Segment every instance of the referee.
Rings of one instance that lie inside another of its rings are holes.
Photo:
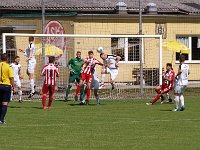
[[[11,97],[11,92],[13,86],[13,91],[14,89],[14,77],[12,69],[12,67],[7,63],[8,59],[7,55],[6,54],[2,54],[1,56],[0,69],[0,124],[6,124],[5,119],[5,118],[7,111],[7,107]],[[12,87],[11,86],[12,84]]]

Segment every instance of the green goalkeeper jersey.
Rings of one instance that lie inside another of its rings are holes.
[[[80,74],[82,70],[82,62],[85,60],[81,58],[80,59],[76,57],[74,58],[73,58],[68,62],[67,66],[70,70],[70,74]]]

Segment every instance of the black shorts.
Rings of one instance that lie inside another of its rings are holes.
[[[0,84],[0,102],[10,102],[11,94],[11,85]]]

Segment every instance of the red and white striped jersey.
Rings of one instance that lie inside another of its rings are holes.
[[[44,75],[45,77],[44,84],[49,85],[55,85],[56,83],[56,78],[57,78],[59,74],[58,67],[56,65],[52,64],[48,64],[44,66],[41,72],[42,77]]]
[[[168,71],[165,72],[164,77],[167,77],[171,79],[171,81],[165,80],[164,79],[164,83],[167,87],[168,86],[172,88],[174,87],[174,83],[175,73],[172,69],[171,71],[168,72]]]
[[[83,61],[85,61],[86,65],[83,70],[83,74],[84,73],[92,75],[93,72],[96,64],[101,64],[97,59],[93,58],[89,59],[91,58],[87,58]]]

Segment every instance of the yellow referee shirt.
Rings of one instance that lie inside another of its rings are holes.
[[[4,62],[0,62],[0,84],[11,85],[10,82],[10,78],[14,77],[13,73],[12,68],[8,63]]]

